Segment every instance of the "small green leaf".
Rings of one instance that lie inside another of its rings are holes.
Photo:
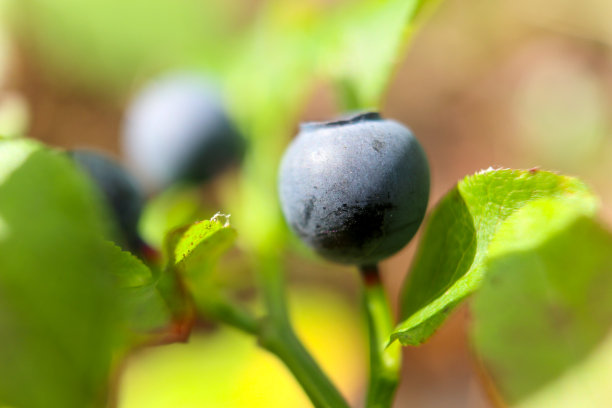
[[[121,300],[125,311],[128,327],[133,332],[149,332],[167,326],[171,320],[169,310],[157,287],[157,278],[150,269],[131,253],[124,251],[113,242],[107,241],[106,248],[109,262],[108,269],[115,278],[115,283],[118,287]]]
[[[571,211],[561,201],[535,202],[516,213],[517,223],[504,223],[491,245],[490,259],[487,263],[487,277],[472,302],[473,325],[471,335],[475,350],[503,398],[512,406],[529,407],[567,407],[584,406],[602,408],[612,406],[612,395],[610,391],[612,351],[611,347],[612,311],[612,235],[592,219]]]
[[[204,265],[216,261],[220,255],[228,249],[233,243],[236,237],[236,231],[226,223],[219,221],[216,216],[209,220],[201,221],[189,226],[176,230],[170,234],[169,239],[172,253],[171,258],[173,263],[187,273],[191,274],[198,271]]]
[[[489,255],[489,245],[502,224],[506,222],[520,225],[521,217],[510,217],[528,203],[543,199],[555,200],[576,213],[591,215],[596,211],[597,201],[586,186],[577,179],[543,171],[503,170],[489,170],[464,179],[443,198],[430,216],[409,276],[404,286],[401,299],[401,310],[404,321],[397,327],[390,340],[399,339],[404,345],[417,345],[426,340],[439,326],[451,310],[467,296],[479,288],[486,273],[485,265]],[[549,217],[554,221],[556,213],[552,212]],[[512,242],[506,242],[507,247],[516,244]]]
[[[166,268],[160,279],[159,288],[169,305],[176,319],[181,320],[190,319],[193,311],[192,298],[196,304],[207,301],[208,297],[219,297],[218,290],[210,290],[214,285],[211,274],[220,257],[233,243],[236,237],[236,231],[229,226],[228,217],[217,213],[211,220],[200,221],[191,225],[176,229],[167,235],[165,246],[167,262]],[[218,218],[225,218],[222,223]],[[186,297],[185,290],[190,294]]]

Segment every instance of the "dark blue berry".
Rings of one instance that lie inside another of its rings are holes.
[[[67,152],[73,161],[89,175],[102,194],[106,201],[106,205],[110,209],[120,231],[117,242],[126,249],[138,252],[141,248],[141,242],[138,232],[138,224],[145,200],[144,194],[134,178],[114,159],[109,155],[92,150],[77,149]]]
[[[142,178],[154,189],[161,189],[177,182],[205,182],[219,173],[231,164],[239,161],[244,153],[244,140],[228,116],[220,93],[213,83],[197,75],[177,74],[163,77],[152,82],[139,92],[130,103],[126,113],[122,140],[124,153],[128,161]]]
[[[280,166],[279,189],[282,210],[292,230],[307,244],[324,257],[332,261],[363,266],[374,264],[398,251],[407,244],[415,234],[423,219],[427,207],[430,181],[428,164],[424,151],[409,129],[397,122],[383,119],[376,113],[366,113],[335,121],[303,124],[300,132],[285,152]]]

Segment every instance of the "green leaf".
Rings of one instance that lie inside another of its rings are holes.
[[[330,14],[328,18],[323,20],[321,38],[326,43],[325,52],[320,58],[323,72],[334,79],[342,92],[345,109],[361,109],[379,107],[383,92],[397,63],[397,57],[406,47],[424,10],[428,9],[439,2],[438,0],[362,0],[349,3]]]
[[[113,242],[107,240],[106,245],[111,263],[108,268],[115,277],[118,287],[123,288],[132,288],[147,285],[153,281],[153,275],[150,269],[131,253],[123,250]]]
[[[131,332],[143,333],[163,328],[169,324],[171,319],[169,310],[157,287],[158,279],[146,265],[132,254],[123,250],[113,242],[107,241],[106,248],[108,259],[108,269],[114,277],[116,286],[120,289],[119,293],[126,316],[127,325]]]
[[[168,234],[165,246],[167,254],[168,264],[160,282],[160,288],[177,318],[179,324],[188,322],[192,317],[194,305],[201,310],[210,310],[211,305],[218,306],[218,301],[224,297],[212,273],[220,257],[234,242],[237,234],[235,230],[229,226],[229,216],[217,214],[210,220],[199,221],[194,224],[177,229]],[[225,218],[223,223],[218,218]],[[186,290],[189,296],[184,296]]]
[[[0,359],[0,404],[21,407],[77,408],[103,406],[113,348],[118,342],[116,327],[123,318],[112,277],[108,270],[111,264],[103,240],[104,227],[99,205],[93,199],[96,195],[88,180],[78,172],[67,158],[60,154],[37,148],[32,149],[30,141],[0,141],[0,158],[10,158],[10,166],[0,159],[4,177],[0,185],[0,217],[2,224],[0,240]]]
[[[491,244],[491,252],[487,267],[487,277],[472,302],[473,325],[471,335],[475,350],[503,398],[512,406],[529,407],[573,407],[580,406],[602,408],[612,406],[612,395],[609,385],[612,380],[612,295],[612,235],[592,219],[571,211],[561,202],[549,200],[527,206],[516,214],[517,223],[505,223]]]
[[[168,240],[171,262],[184,273],[192,274],[197,274],[202,272],[203,268],[217,261],[218,257],[226,251],[233,243],[236,237],[236,231],[229,226],[229,221],[222,222],[216,218],[224,218],[225,216],[214,216],[211,220],[204,220],[189,226],[178,229],[170,234]]]
[[[520,216],[510,217],[528,203],[544,199],[554,200],[578,213],[591,215],[596,211],[597,201],[586,186],[577,179],[544,171],[504,170],[488,170],[466,178],[445,196],[430,215],[409,276],[404,286],[401,298],[401,309],[403,321],[396,329],[390,340],[397,339],[405,345],[417,345],[426,340],[439,326],[451,310],[467,296],[479,288],[486,273],[486,262],[489,256],[489,245],[503,223],[521,224]],[[505,242],[510,247],[517,243]],[[553,212],[550,219],[556,219]]]

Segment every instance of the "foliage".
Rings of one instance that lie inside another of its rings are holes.
[[[489,170],[464,179],[442,199],[430,216],[401,299],[404,319],[391,338],[412,345],[421,344],[436,330],[450,312],[469,295],[476,292],[470,303],[473,321],[471,332],[474,349],[502,399],[512,406],[539,407],[571,406],[589,401],[588,406],[606,407],[612,400],[602,378],[610,378],[605,364],[594,362],[600,358],[607,361],[612,314],[606,293],[610,291],[612,264],[609,252],[612,236],[594,217],[599,202],[586,186],[577,179],[543,171]]]
[[[139,287],[147,277],[147,269],[130,255],[117,249],[106,241],[101,208],[95,199],[97,195],[85,176],[75,170],[72,163],[65,157],[26,140],[0,141],[0,156],[9,160],[2,160],[2,180],[0,186],[0,218],[2,227],[0,237],[0,294],[0,330],[3,334],[0,340],[0,359],[3,369],[0,375],[0,400],[17,406],[32,407],[58,406],[73,407],[90,406],[105,401],[106,381],[110,371],[112,351],[123,347],[127,339],[126,325],[129,319],[127,301],[130,296],[121,287]]]
[[[592,215],[597,207],[597,202],[585,185],[579,180],[543,171],[489,170],[464,179],[444,197],[431,215],[402,296],[402,313],[404,320],[396,330],[393,336],[405,344],[419,344],[429,337],[453,308],[465,297],[479,288],[486,273],[485,266],[491,241],[495,238],[498,230],[505,223],[522,222],[521,217],[517,212],[528,203],[544,199],[555,200],[579,213]],[[556,222],[560,222],[554,213],[549,216]],[[510,240],[506,245],[517,245]],[[441,261],[440,254],[444,254]]]
[[[592,219],[574,211],[556,201],[546,200],[530,204],[523,209],[520,222],[504,224],[491,244],[489,254],[488,277],[473,301],[474,325],[472,332],[473,343],[484,365],[506,400],[516,406],[551,407],[583,405],[593,407],[609,406],[612,400],[605,378],[609,379],[609,348],[610,330],[612,326],[612,305],[609,294],[612,289],[612,257],[609,250],[612,244],[612,235]],[[572,379],[569,384],[566,378],[569,374]]]

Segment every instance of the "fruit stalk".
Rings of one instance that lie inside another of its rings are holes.
[[[290,321],[285,293],[285,285],[284,272],[281,267],[277,256],[261,256],[258,274],[267,314],[260,322],[258,333],[258,340],[260,345],[278,357],[292,373],[316,408],[350,408],[342,396],[301,342],[293,329]]]
[[[387,408],[391,407],[397,386],[398,386],[401,366],[401,349],[398,343],[388,344],[389,336],[394,328],[392,311],[381,280],[379,270],[377,265],[359,267],[364,285],[364,300],[368,326],[370,349],[370,376],[366,401],[366,408]]]

